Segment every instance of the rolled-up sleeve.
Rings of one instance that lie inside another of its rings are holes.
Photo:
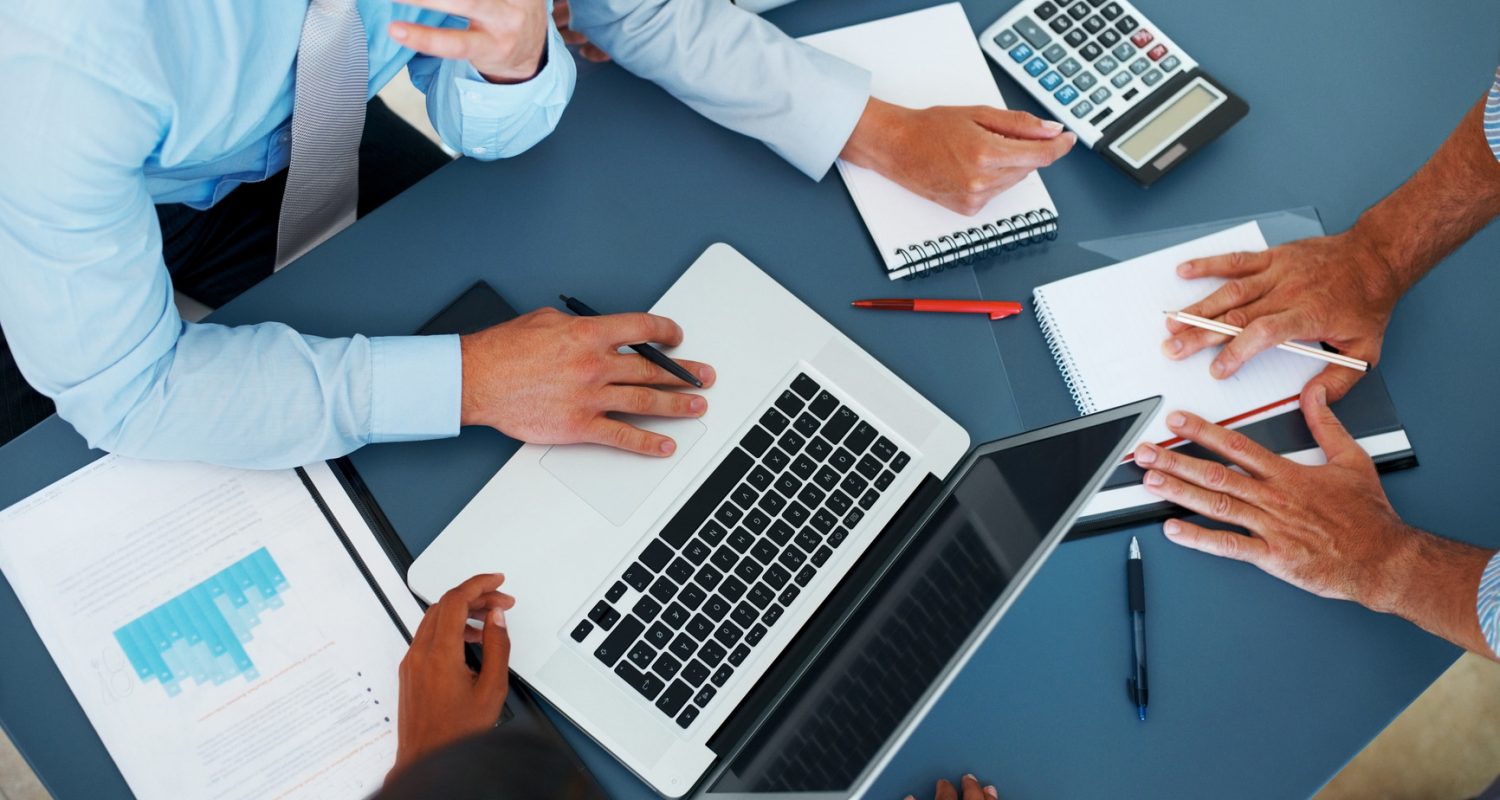
[[[1500,552],[1491,558],[1482,574],[1478,590],[1476,607],[1480,628],[1492,652],[1500,656]]]
[[[532,79],[516,84],[491,84],[468,62],[416,55],[409,64],[409,73],[414,85],[426,95],[429,118],[445,143],[454,150],[483,161],[520,155],[552,132],[560,119],[576,85],[576,66],[549,15],[544,67]],[[460,28],[468,26],[462,18],[450,17],[443,25]]]
[[[1500,160],[1500,68],[1497,68],[1495,81],[1487,96],[1484,115],[1484,132],[1489,146],[1496,158]]]

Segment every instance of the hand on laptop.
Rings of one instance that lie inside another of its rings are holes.
[[[1474,611],[1479,580],[1492,552],[1438,537],[1405,524],[1390,505],[1371,459],[1340,423],[1328,405],[1324,386],[1308,385],[1300,398],[1307,425],[1327,457],[1327,465],[1307,467],[1276,455],[1238,432],[1230,431],[1182,411],[1168,416],[1171,431],[1220,455],[1243,472],[1146,443],[1135,449],[1135,463],[1148,470],[1145,485],[1151,493],[1212,519],[1248,529],[1249,536],[1170,519],[1162,527],[1170,541],[1203,552],[1253,564],[1269,574],[1322,597],[1355,601],[1375,611],[1398,614],[1433,633],[1476,652],[1489,654]]]
[[[961,779],[962,791],[961,797],[953,784],[946,780],[939,780],[936,785],[934,800],[997,800],[998,794],[995,786],[991,785],[982,786],[972,774],[967,774]],[[915,795],[908,795],[904,800],[916,800]]]
[[[637,354],[616,352],[621,346],[645,342],[676,346],[683,340],[682,329],[669,319],[642,313],[577,318],[550,308],[544,308],[463,338],[462,425],[487,425],[522,441],[546,444],[590,442],[663,458],[676,450],[672,439],[637,428],[605,415],[609,412],[665,417],[700,417],[707,409],[707,400],[699,395],[656,388],[687,385]],[[677,360],[701,379],[705,388],[711,387],[716,376],[712,368],[700,362]]]
[[[1231,280],[1206,298],[1183,311],[1245,328],[1244,333],[1228,341],[1209,369],[1215,378],[1229,378],[1254,355],[1291,339],[1326,342],[1345,354],[1375,364],[1379,358],[1383,337],[1396,302],[1405,288],[1371,246],[1353,232],[1335,236],[1306,239],[1257,253],[1236,253],[1189,261],[1177,267],[1181,278],[1219,277]],[[1168,358],[1183,359],[1207,347],[1226,343],[1225,337],[1169,319],[1167,325],[1172,335],[1162,345]],[[1311,382],[1325,386],[1331,400],[1339,400],[1365,373],[1331,364]]]
[[[1027,113],[981,106],[910,109],[871,97],[840,157],[857,165],[870,168],[916,193],[966,216],[978,213],[994,196],[1014,185],[1037,168],[1048,166],[1068,152],[1076,141],[1076,134],[1064,131],[1060,123],[1041,120]]]
[[[427,26],[404,22],[391,22],[388,28],[390,36],[400,44],[422,53],[440,58],[467,61],[488,81],[499,84],[522,83],[540,72],[548,35],[546,0],[401,0],[404,4],[461,15],[468,20],[467,29]]]
[[[426,754],[465,737],[494,727],[508,692],[508,660],[511,647],[503,613],[515,605],[514,598],[497,590],[505,576],[498,574],[483,574],[474,576],[448,592],[428,609],[400,666],[400,685],[397,758],[390,774],[395,775]],[[482,672],[475,674],[465,663],[465,642],[483,642]],[[469,619],[483,621],[483,633],[467,625]]]

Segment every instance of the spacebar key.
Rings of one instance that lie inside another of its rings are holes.
[[[750,456],[738,448],[734,448],[730,452],[661,531],[659,536],[675,548],[681,548],[719,506],[739,481],[750,469],[754,462]]]
[[[608,666],[613,666],[645,629],[645,624],[633,615],[626,615],[616,626],[594,652],[595,656]]]

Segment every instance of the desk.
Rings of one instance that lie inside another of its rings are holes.
[[[555,135],[518,159],[498,163],[456,162],[216,314],[218,323],[282,320],[316,335],[407,333],[478,276],[488,279],[521,309],[548,302],[560,291],[577,292],[606,311],[646,307],[711,241],[730,241],[956,418],[978,442],[1072,413],[1054,366],[1017,332],[1035,322],[856,314],[843,305],[854,296],[887,293],[872,247],[837,177],[813,185],[758,144],[720,130],[653,87],[609,66],[588,75]],[[1303,594],[1244,567],[1169,547],[1154,529],[1142,528],[1150,579],[1154,693],[1149,724],[1137,724],[1124,695],[1128,633],[1123,608],[1124,531],[1063,546],[878,782],[872,797],[925,796],[934,777],[972,770],[999,785],[1005,798],[1166,797],[1294,798],[1312,793],[1454,660],[1457,650],[1395,620]],[[1162,0],[1146,10],[1253,106],[1244,123],[1147,192],[1087,152],[1074,154],[1045,173],[1064,218],[1061,239],[1041,255],[893,287],[899,292],[1026,299],[1031,285],[1094,263],[1073,242],[1303,204],[1317,204],[1331,230],[1339,230],[1428,156],[1486,85],[1496,63],[1500,8],[1475,0],[1417,8],[1395,0],[1335,6],[1275,0],[1228,9]],[[1423,464],[1385,481],[1397,506],[1414,524],[1494,546],[1500,534],[1478,510],[1500,468],[1488,399],[1500,395],[1500,371],[1463,369],[1500,360],[1495,337],[1464,337],[1462,357],[1438,331],[1455,321],[1483,325],[1500,285],[1492,264],[1500,229],[1477,237],[1403,302],[1386,349],[1385,375]],[[0,720],[51,790],[61,798],[127,797],[124,785],[6,586],[0,584]],[[471,430],[455,440],[366,448],[354,460],[410,548],[419,553],[516,446],[490,431]],[[66,424],[54,418],[0,451],[0,507],[9,504],[94,458]],[[804,0],[770,17],[796,35],[921,6],[912,0]],[[646,789],[570,728],[566,731],[615,797],[646,797]],[[1004,0],[968,0],[971,23],[982,29],[1008,5]],[[1015,107],[1037,108],[1003,75],[999,86]]]

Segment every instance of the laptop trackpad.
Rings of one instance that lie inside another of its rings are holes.
[[[678,448],[669,458],[655,458],[592,444],[561,445],[552,447],[541,459],[541,466],[617,527],[623,525],[669,473],[676,467],[706,431],[706,426],[698,419],[681,419],[619,415],[620,420],[637,427],[673,438]]]

